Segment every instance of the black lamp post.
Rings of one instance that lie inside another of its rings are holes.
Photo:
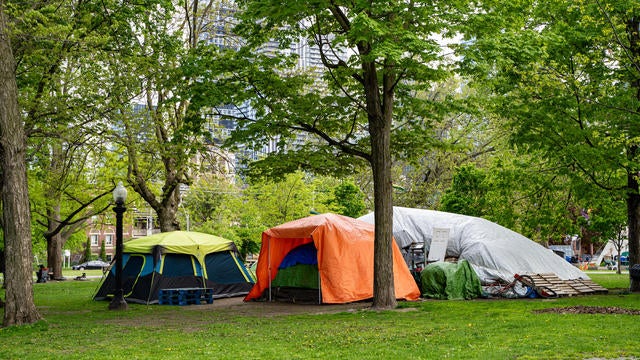
[[[116,274],[115,278],[116,282],[116,289],[114,297],[109,305],[109,310],[126,310],[128,306],[124,297],[122,275],[123,261],[122,257],[123,247],[123,214],[126,210],[124,204],[126,200],[127,190],[120,181],[113,192],[115,206],[113,209],[116,215]]]

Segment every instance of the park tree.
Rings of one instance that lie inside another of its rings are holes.
[[[4,284],[6,289],[5,296],[3,326],[29,324],[38,321],[41,317],[35,306],[33,299],[33,267],[32,263],[30,217],[26,163],[26,138],[18,103],[18,90],[16,78],[16,64],[10,39],[9,23],[5,14],[6,1],[0,0],[0,154],[1,174],[0,181],[2,204],[2,224],[4,240],[5,271]]]
[[[83,257],[84,261],[88,261],[92,260],[91,241],[90,237],[89,239],[88,237],[85,242],[84,250],[83,253]]]
[[[504,151],[508,151],[505,133],[499,121],[483,110],[477,103],[476,99],[483,99],[485,95],[467,87],[464,80],[456,77],[420,95],[435,103],[446,103],[451,96],[459,100],[456,111],[444,116],[427,131],[432,145],[422,151],[415,151],[413,156],[393,159],[394,183],[396,190],[393,203],[399,206],[434,209],[439,207],[442,195],[449,187],[457,169],[468,165],[483,169],[490,166],[489,161],[493,156],[502,157]]]
[[[100,179],[83,177],[89,163],[91,168],[100,168],[98,151],[88,150],[101,145],[92,140],[105,136],[105,131],[109,126],[109,114],[121,110],[105,99],[112,98],[105,85],[109,84],[106,59],[112,59],[120,40],[117,35],[125,29],[131,31],[134,17],[140,13],[139,9],[152,4],[80,3],[64,0],[51,3],[19,2],[3,2],[3,10],[11,23],[10,30],[4,33],[10,41],[12,53],[2,52],[2,59],[16,59],[14,71],[20,109],[18,123],[23,126],[21,132],[13,132],[14,137],[24,134],[28,142],[28,157],[14,156],[13,161],[29,161],[33,179],[47,179],[42,188],[51,197],[42,202],[35,220],[47,229],[43,231],[48,243],[48,262],[61,277],[61,249],[67,237],[89,216],[100,208],[94,201],[102,199],[111,182]],[[24,261],[23,266],[31,268],[31,255],[15,253]],[[12,216],[20,217],[13,224],[30,219],[19,212],[11,212]],[[71,191],[71,184],[88,186],[84,188],[78,187]],[[23,298],[21,303],[29,304],[28,298]],[[23,279],[17,279],[22,284],[28,283]],[[12,174],[20,174],[17,168]]]
[[[454,172],[452,181],[440,199],[439,210],[481,217],[518,232],[544,245],[562,242],[566,234],[577,234],[580,229],[576,222],[574,211],[594,205],[590,200],[578,198],[566,177],[558,176],[553,167],[546,161],[530,154],[521,154],[517,156],[509,151],[496,150],[493,158],[487,161],[483,167],[467,164],[460,167]]]
[[[217,176],[213,174],[204,174],[194,181],[187,192],[183,193],[182,210],[189,218],[190,228],[201,228],[207,224],[219,223],[223,228],[233,221],[231,219],[233,211],[230,205],[240,194],[240,189],[232,182],[225,178]]]
[[[200,49],[217,30],[217,20],[223,18],[228,5],[226,1],[211,0],[203,2],[162,2],[157,6],[141,9],[140,16],[141,25],[133,28],[127,39],[126,51],[130,56],[114,60],[112,65],[115,93],[114,100],[123,104],[120,116],[114,119],[119,125],[113,133],[114,138],[126,154],[127,165],[127,182],[147,203],[156,212],[161,232],[180,229],[180,224],[177,217],[184,187],[191,184],[198,171],[197,159],[219,153],[204,120],[191,115],[189,98],[182,90],[198,79],[190,75],[188,59],[199,57]]]
[[[393,280],[392,257],[392,148],[398,153],[419,151],[429,142],[423,131],[446,110],[416,95],[448,77],[446,58],[436,37],[452,35],[465,5],[443,2],[434,7],[425,4],[390,1],[370,3],[358,2],[354,3],[326,1],[290,3],[285,9],[279,1],[248,1],[238,1],[240,24],[233,30],[246,42],[244,47],[231,53],[227,61],[200,62],[201,67],[222,75],[214,81],[197,83],[193,90],[209,101],[201,101],[202,108],[225,104],[249,104],[255,113],[250,116],[235,118],[239,125],[229,141],[259,147],[274,139],[279,150],[252,165],[253,174],[293,171],[300,169],[337,175],[352,173],[358,168],[367,165],[372,169],[375,214],[374,287],[374,308],[393,308],[396,304]],[[286,54],[286,49],[308,46],[317,52],[324,65],[319,69],[296,70],[297,58]],[[222,94],[233,94],[232,99],[223,99]],[[304,145],[296,140],[306,136]]]
[[[106,241],[103,240],[101,243],[100,248],[99,259],[105,261],[107,260],[106,251]]]
[[[59,141],[64,137],[62,131],[52,142],[47,139],[40,139],[42,143],[52,144],[42,148],[33,155],[30,189],[34,225],[41,228],[41,233],[47,245],[47,264],[55,279],[62,279],[62,251],[70,236],[84,228],[88,219],[107,210],[109,206],[111,189],[107,177],[99,171],[100,167],[91,160],[98,158],[99,152],[105,148],[87,139],[75,141]],[[32,141],[38,138],[33,136]]]
[[[637,125],[640,120],[640,5],[636,2],[603,1],[579,2],[557,1],[541,3],[527,2],[486,8],[483,17],[469,18],[469,42],[465,44],[463,64],[473,71],[475,84],[492,87],[496,95],[490,98],[495,113],[508,120],[508,126],[514,130],[513,140],[520,151],[537,153],[555,163],[557,174],[566,177],[579,198],[589,197],[584,192],[609,191],[612,198],[625,198],[629,241],[630,264],[640,263],[640,195],[638,181],[640,162],[638,142],[640,129]],[[631,291],[640,291],[640,280],[631,278]]]
[[[264,179],[255,181],[243,192],[246,199],[261,207],[261,215],[263,222],[267,227],[272,227],[290,221],[309,216],[310,212],[314,207],[313,191],[310,179],[301,172],[296,172],[287,175],[279,181],[276,179],[270,180]]]
[[[620,258],[623,246],[628,242],[627,233],[627,220],[625,202],[626,200],[622,193],[603,190],[598,192],[594,191],[586,193],[591,197],[583,200],[586,205],[581,215],[581,224],[583,228],[583,232],[587,233],[590,241],[587,245],[596,245],[604,250],[608,242],[612,244],[614,249],[614,253],[603,253],[604,256],[611,256],[612,260],[617,255],[617,273],[620,274]]]
[[[29,147],[28,157],[32,192],[34,226],[45,229],[41,232],[47,243],[47,263],[56,278],[62,278],[62,249],[70,236],[81,228],[88,218],[107,209],[109,193],[113,186],[113,180],[101,170],[110,164],[105,160],[106,146],[106,131],[109,126],[104,120],[109,113],[117,110],[106,100],[109,96],[102,85],[106,76],[104,60],[113,56],[111,48],[115,41],[113,19],[127,17],[127,7],[118,7],[117,13],[108,9],[117,5],[105,3],[101,6],[88,3],[77,4],[68,0],[61,0],[54,3],[13,2],[10,8],[14,23],[12,34],[15,40],[14,52],[18,61],[17,77],[20,105]]]
[[[354,217],[360,216],[365,209],[362,192],[352,182],[340,180],[332,177],[314,176],[299,171],[272,180],[258,179],[244,183],[214,176],[202,176],[190,187],[184,198],[183,211],[188,212],[192,230],[211,233],[233,240],[237,244],[242,256],[259,252],[261,233],[265,230],[283,223],[312,215],[331,211]]]
[[[328,205],[329,209],[336,213],[355,218],[362,216],[366,208],[363,192],[352,182],[346,181],[336,186],[333,190],[333,196],[326,200],[326,204]]]
[[[488,189],[484,172],[470,165],[466,165],[459,168],[454,175],[451,186],[443,195],[440,201],[440,209],[449,212],[479,217],[486,216],[488,212],[486,194]]]

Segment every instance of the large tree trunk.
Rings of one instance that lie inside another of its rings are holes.
[[[31,241],[30,216],[25,156],[26,148],[26,140],[18,106],[15,73],[15,62],[10,44],[4,12],[4,1],[0,0],[0,164],[2,168],[1,188],[3,208],[2,223],[4,231],[6,266],[5,276],[6,298],[3,325],[7,326],[33,323],[41,319],[33,300],[33,271]]]
[[[372,160],[372,165],[374,188],[375,243],[374,250],[374,291],[373,308],[380,309],[396,308],[397,304],[395,293],[393,268],[392,235],[393,210],[390,159],[388,148],[390,136],[389,127],[380,123],[379,128],[371,133],[371,140],[373,153]],[[387,152],[381,150],[387,148]]]
[[[181,229],[177,220],[177,213],[180,203],[180,190],[179,185],[173,188],[172,192],[168,194],[165,198],[154,207],[157,214],[161,232],[167,232]]]
[[[53,272],[53,279],[63,279],[62,270],[62,254],[63,240],[61,234],[57,233],[47,239],[47,265],[50,272]]]
[[[177,220],[177,212],[179,203],[175,200],[176,201],[169,201],[165,203],[163,202],[161,207],[155,209],[158,216],[158,220],[161,232],[168,232],[177,230],[181,230],[179,224]]]
[[[390,145],[391,121],[391,111],[392,95],[381,100],[379,93],[377,74],[374,63],[364,63],[363,67],[365,78],[365,92],[367,96],[367,109],[369,121],[369,129],[371,145],[371,162],[374,186],[374,207],[375,229],[374,256],[374,272],[373,309],[388,309],[397,307],[395,292],[393,268],[392,235],[393,210],[392,191]]]
[[[637,178],[638,174],[638,169],[634,169],[627,174],[628,184],[627,210],[628,220],[629,267],[640,263],[640,195],[639,191],[640,189]],[[637,17],[630,17],[626,25],[626,29],[629,42],[630,57],[634,63],[636,69],[640,64],[640,19]],[[640,76],[636,74],[636,78],[631,81],[632,87],[636,90],[635,99],[637,103],[640,103]],[[627,156],[632,162],[637,161],[637,156],[640,155],[638,145],[633,145],[629,147]],[[640,292],[640,280],[630,278],[630,291],[635,292]],[[632,133],[629,137],[637,137],[638,133]],[[640,107],[637,107],[635,111],[640,112]],[[633,129],[637,129],[634,125]]]
[[[61,258],[62,246],[60,233],[56,231],[60,223],[60,206],[57,205],[47,209],[47,231],[45,235],[47,243],[47,264],[49,271],[54,273],[53,278],[58,279],[62,278],[62,268],[61,270],[62,263]],[[47,235],[52,234],[54,235]]]

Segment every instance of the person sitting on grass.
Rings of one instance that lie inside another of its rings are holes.
[[[39,267],[39,269],[36,274],[37,274],[37,283],[45,283],[48,281],[49,277],[49,275],[48,268],[44,267],[44,265],[40,264]]]

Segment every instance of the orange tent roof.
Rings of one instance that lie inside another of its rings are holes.
[[[256,272],[257,282],[246,297],[245,301],[259,298],[270,285],[278,271],[278,267],[289,251],[301,245],[313,242],[317,250],[318,268],[320,276],[322,303],[345,303],[373,298],[374,225],[352,218],[335,214],[322,214],[308,217],[286,223],[264,231],[262,235],[262,243]],[[393,240],[393,264],[395,293],[397,299],[414,300],[419,299],[420,293],[416,283],[404,261],[397,245]]]

